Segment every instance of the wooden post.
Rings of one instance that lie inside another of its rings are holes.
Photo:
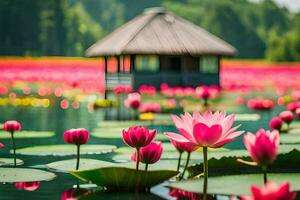
[[[105,75],[104,77],[105,81],[104,79],[105,84],[105,88],[103,89],[105,89],[104,94],[104,99],[107,100],[107,92],[106,88],[107,84],[107,70],[108,72],[107,67],[107,58],[108,57],[104,56],[104,61]]]

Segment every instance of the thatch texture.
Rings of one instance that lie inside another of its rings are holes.
[[[143,54],[154,54],[177,55],[181,54],[200,55],[232,55],[236,53],[236,49],[229,44],[198,26],[161,8],[154,8],[146,10],[140,15],[120,27],[107,36],[90,47],[86,52],[87,56],[99,56],[120,55]]]

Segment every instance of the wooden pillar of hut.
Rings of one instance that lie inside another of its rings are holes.
[[[135,55],[131,55],[130,58],[130,72],[132,77],[131,78],[131,85],[134,90],[135,90],[136,85],[135,84],[134,74],[135,68]]]
[[[107,84],[107,70],[108,72],[107,66],[108,68],[107,63],[107,58],[108,57],[104,56],[104,68],[105,72],[104,83],[105,81],[104,85],[105,83],[104,88],[104,99],[107,100],[107,92],[106,88]]]

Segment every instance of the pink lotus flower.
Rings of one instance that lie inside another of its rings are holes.
[[[283,121],[288,124],[290,124],[293,120],[294,117],[292,112],[290,111],[284,111],[279,114],[281,115],[279,115],[282,120]]]
[[[77,157],[76,170],[80,169],[79,168],[80,156],[80,145],[87,143],[87,142],[89,139],[89,132],[84,128],[80,128],[76,129],[72,129],[68,130],[64,133],[64,141],[67,143],[71,144],[75,144],[77,147]]]
[[[40,186],[40,182],[38,181],[34,181],[36,182],[19,182],[15,183],[15,186],[16,188],[28,191],[33,191],[37,190]]]
[[[130,108],[137,109],[138,109],[141,103],[141,95],[138,93],[129,93],[127,99],[125,101],[125,105]]]
[[[132,91],[132,87],[129,85],[117,85],[116,87],[115,85],[113,92],[114,90],[114,93],[118,95],[119,94],[123,94],[123,93],[127,94],[131,92]]]
[[[300,108],[298,108],[297,110],[296,108],[296,112],[295,110],[297,118],[300,119]]]
[[[20,123],[18,121],[12,120],[10,121],[6,121],[3,126],[3,130],[6,131],[11,132],[20,131],[22,127]]]
[[[1,150],[4,146],[4,144],[0,143],[0,148]]]
[[[295,112],[299,107],[300,109],[300,101],[296,101],[298,102],[292,102],[287,105],[287,109],[293,112]]]
[[[128,129],[128,131],[124,130],[123,131],[123,139],[124,143],[131,147],[136,148],[138,148],[146,146],[150,144],[154,138],[156,134],[157,131],[155,130],[151,130],[151,132],[148,128],[141,126],[133,126]]]
[[[141,103],[140,107],[139,108],[139,112],[145,113],[146,112],[159,113],[161,110],[161,105],[159,103],[153,102],[148,102],[144,103]]]
[[[234,115],[226,116],[226,112],[218,112],[212,113],[211,111],[207,111],[202,114],[194,112],[192,117],[189,113],[186,113],[180,117],[173,115],[171,115],[173,121],[180,134],[170,133],[172,132],[166,133],[167,137],[178,142],[190,142],[199,146],[200,147],[206,147],[217,148],[221,147],[230,142],[235,138],[242,134],[243,131],[234,131],[240,127],[238,126],[232,128],[234,120]]]
[[[244,144],[249,153],[251,157],[258,165],[263,166],[269,165],[271,163],[276,159],[279,146],[280,140],[279,132],[276,130],[271,131],[273,132],[267,131],[263,130],[265,129],[259,129],[255,136],[251,133],[246,133],[248,134],[244,136]]]
[[[241,199],[244,200],[292,200],[296,199],[297,192],[291,192],[289,187],[289,183],[287,182],[284,183],[280,185],[275,184],[277,183],[271,182],[267,182],[262,188],[258,188],[260,187],[254,185],[252,186],[251,187],[252,197],[243,196]]]
[[[189,153],[193,152],[199,148],[199,146],[191,142],[179,142],[175,140],[171,139],[170,140],[172,144],[175,148],[175,149],[181,153],[184,152],[189,152]]]
[[[64,140],[66,143],[80,145],[87,143],[87,142],[89,139],[89,133],[86,129],[82,128],[77,128],[79,129],[73,129],[67,130],[64,134]]]
[[[153,164],[157,162],[160,158],[162,154],[163,151],[162,142],[153,142],[148,145],[140,149],[140,156],[139,158],[140,162],[144,163],[145,164]],[[131,160],[136,161],[136,156],[137,158],[136,152],[136,151],[132,154]]]
[[[274,104],[273,100],[269,99],[257,98],[253,99],[250,99],[247,104],[248,108],[255,110],[268,110],[273,109],[275,105]]]
[[[273,117],[270,121],[269,125],[271,129],[276,129],[276,130],[280,131],[283,123],[281,118],[279,117]]]

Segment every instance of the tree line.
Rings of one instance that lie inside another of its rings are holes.
[[[239,53],[236,57],[241,58],[265,58],[274,61],[300,61],[300,13],[291,13],[285,8],[280,7],[271,0],[262,0],[258,4],[245,0],[142,0],[20,0],[0,0],[0,55],[35,56],[83,56],[86,49],[92,44],[103,37],[122,24],[136,16],[148,7],[161,6],[195,23],[230,43],[238,49]]]

